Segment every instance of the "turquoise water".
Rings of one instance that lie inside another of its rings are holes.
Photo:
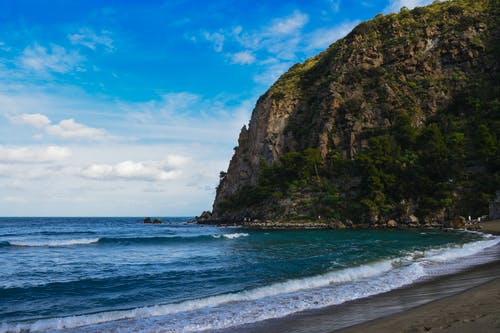
[[[0,218],[0,332],[33,331],[52,331],[69,328],[73,331],[96,332],[118,330],[187,332],[230,327],[330,305],[387,291],[445,271],[444,267],[454,267],[472,264],[467,258],[499,242],[498,238],[477,233],[430,231],[260,231],[189,224],[185,218],[165,218],[162,225],[145,225],[140,218]]]

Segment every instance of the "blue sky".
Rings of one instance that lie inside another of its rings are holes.
[[[278,1],[236,1],[216,0],[204,2],[183,0],[161,1],[5,0],[0,6],[0,216],[193,216],[211,207],[220,170],[226,170],[241,127],[248,122],[256,100],[289,67],[316,54],[347,34],[355,25],[380,13],[397,12],[403,5],[410,8],[432,2],[428,0],[392,0],[356,1],[340,0]]]

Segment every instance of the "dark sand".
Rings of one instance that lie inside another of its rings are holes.
[[[497,235],[500,235],[500,220],[493,220],[495,221],[491,221],[481,222],[480,225],[482,229],[480,230],[483,232],[489,233]]]
[[[325,333],[336,332],[340,333],[391,332],[462,332],[467,333],[500,332],[500,249],[497,245],[487,256],[493,255],[494,261],[487,264],[480,265],[455,274],[442,276],[382,294],[349,302],[319,310],[307,311],[286,317],[243,326],[229,331],[223,330],[221,332],[256,333],[266,332],[279,333]],[[482,232],[500,235],[500,220],[481,223]]]
[[[343,330],[335,331],[341,333],[346,333],[369,332],[375,333],[390,332],[467,332],[481,333],[486,332],[500,332],[500,277],[490,282],[449,297],[429,303],[425,305],[391,316],[351,327]]]

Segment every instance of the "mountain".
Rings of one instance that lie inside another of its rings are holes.
[[[458,217],[487,215],[488,203],[500,187],[500,168],[499,51],[498,0],[457,0],[441,2],[412,10],[404,8],[397,14],[378,15],[372,20],[360,24],[347,36],[331,45],[327,50],[290,68],[257,102],[248,127],[243,127],[227,172],[221,172],[212,214],[205,217],[211,222],[220,223],[260,220],[287,221],[339,221],[356,224],[384,225],[388,222],[440,225]]]

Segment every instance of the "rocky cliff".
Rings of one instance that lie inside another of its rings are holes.
[[[360,24],[347,36],[333,44],[322,53],[290,68],[257,102],[248,127],[242,128],[236,149],[226,174],[222,173],[212,211],[214,221],[233,221],[252,219],[307,219],[328,218],[375,224],[394,219],[402,223],[409,216],[417,216],[421,223],[442,222],[458,214],[480,214],[487,209],[487,203],[500,183],[498,168],[499,110],[498,63],[499,53],[498,2],[483,0],[457,0],[442,2],[412,10],[402,9],[399,14],[378,15],[372,20]],[[486,146],[489,151],[479,153]]]

